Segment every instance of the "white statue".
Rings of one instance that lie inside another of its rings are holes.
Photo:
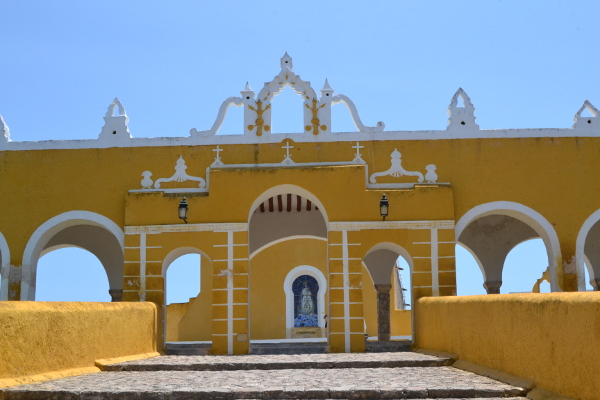
[[[299,313],[303,315],[311,315],[315,314],[314,309],[315,311],[314,303],[312,297],[312,293],[305,283],[303,290],[302,288],[300,303],[300,308]]]

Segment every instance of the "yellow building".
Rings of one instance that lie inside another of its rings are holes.
[[[11,142],[7,125],[0,119],[0,254],[2,269],[1,300],[35,300],[37,262],[42,255],[61,247],[78,246],[96,255],[106,269],[113,301],[154,301],[162,312],[160,346],[167,340],[210,341],[215,354],[248,353],[252,341],[325,337],[332,352],[364,351],[366,334],[382,339],[410,335],[410,313],[401,310],[400,287],[394,267],[399,255],[409,263],[412,285],[407,303],[424,296],[449,296],[457,294],[454,254],[456,242],[468,249],[479,263],[488,293],[499,293],[504,260],[511,249],[527,239],[542,238],[548,252],[550,285],[553,291],[584,290],[584,261],[595,289],[600,285],[600,212],[597,173],[600,169],[600,113],[587,100],[576,115],[573,129],[479,130],[470,98],[460,88],[451,100],[447,130],[410,132],[386,131],[383,123],[364,125],[352,100],[333,91],[326,81],[319,94],[293,71],[292,59],[286,54],[281,60],[281,71],[256,94],[247,84],[239,97],[229,97],[221,106],[212,129],[201,131],[192,128],[189,136],[177,138],[131,138],[126,111],[117,99],[110,105],[98,140]],[[169,321],[165,300],[165,273],[175,259],[190,252],[202,255],[201,292],[189,304],[169,306]],[[305,132],[279,135],[271,130],[271,100],[287,85],[303,98]],[[359,132],[338,133],[331,130],[331,106],[338,103],[346,105]],[[217,135],[230,106],[243,107],[244,125],[240,132]],[[178,215],[186,202],[188,206],[185,221]],[[383,209],[384,197],[390,202],[386,217]],[[585,108],[594,116],[583,118]]]

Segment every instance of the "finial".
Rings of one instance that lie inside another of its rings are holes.
[[[323,88],[320,90],[333,90],[330,86],[327,78],[326,78]]]
[[[0,116],[0,140],[8,142],[9,140],[10,142],[10,130],[8,126],[5,122],[1,114]]]
[[[586,99],[581,107],[575,115],[574,120],[573,128],[595,128],[598,123],[596,118],[600,118],[600,110],[593,106],[591,102]],[[586,110],[591,114],[591,117],[586,117],[581,114]]]
[[[250,87],[249,82],[246,82],[244,89],[243,88],[242,92],[253,92],[253,89]]]
[[[280,65],[282,69],[288,68],[291,70],[293,70],[293,64],[291,56],[286,52],[285,53],[283,57],[282,57],[280,61]]]

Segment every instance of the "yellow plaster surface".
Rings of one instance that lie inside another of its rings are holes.
[[[250,338],[255,339],[286,339],[286,301],[284,289],[284,281],[289,272],[297,266],[308,265],[317,268],[327,277],[327,241],[315,239],[293,239],[272,245],[255,255],[250,262]],[[325,301],[328,305],[328,293],[325,293]],[[326,304],[324,309],[328,310]]]
[[[419,299],[416,304],[415,321],[416,334],[415,343],[417,347],[458,354],[461,359],[506,372],[513,375],[534,381],[538,387],[564,396],[585,400],[597,400],[600,392],[600,380],[597,375],[600,368],[600,293],[553,293],[549,294],[521,294],[428,298]]]
[[[0,377],[3,385],[26,383],[41,380],[45,376],[49,379],[96,371],[95,360],[152,353],[156,353],[156,306],[151,303],[85,303],[63,302],[0,302]]]

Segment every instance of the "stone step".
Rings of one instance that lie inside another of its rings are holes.
[[[392,352],[390,353],[350,353],[326,354],[266,355],[214,356],[164,356],[103,366],[103,371],[219,371],[252,370],[309,369],[319,369],[374,368],[432,367],[449,366],[455,361],[450,358],[445,358],[410,352]]]
[[[366,341],[366,352],[406,352],[410,351],[412,345],[412,341]]]
[[[167,355],[208,355],[212,353],[212,343],[196,342],[167,342],[165,345],[165,351]]]
[[[320,354],[329,353],[329,347],[327,342],[283,342],[279,343],[250,343],[250,354],[261,355],[274,355],[283,354],[287,355],[306,354]]]
[[[101,372],[34,384],[18,386],[0,391],[0,398],[4,400],[26,400],[51,399],[55,400],[140,399],[280,399],[377,399],[382,398],[459,399],[500,398],[524,396],[525,390],[468,372],[450,367],[407,367],[405,368],[285,369],[273,371],[252,370],[248,371],[145,371]]]

